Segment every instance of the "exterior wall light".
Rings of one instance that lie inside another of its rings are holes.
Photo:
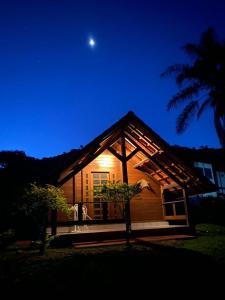
[[[113,167],[113,160],[111,155],[101,154],[103,155],[99,155],[98,160],[97,158],[99,166],[103,168],[106,168]]]

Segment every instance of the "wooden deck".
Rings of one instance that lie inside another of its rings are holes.
[[[57,230],[56,241],[65,245],[73,245],[77,243],[90,242],[97,242],[107,240],[116,240],[125,239],[125,224],[102,224],[100,225],[88,225],[64,227],[58,227]],[[154,236],[165,236],[172,235],[189,234],[193,234],[193,230],[190,226],[184,225],[170,225],[165,221],[161,221],[157,222],[142,222],[132,223],[132,238]],[[50,234],[50,229],[48,231]]]
[[[123,231],[125,231],[125,223],[116,223],[114,224],[95,224],[81,225],[65,226],[61,226],[57,227],[57,234],[78,234],[85,233],[102,232]],[[152,229],[157,228],[170,228],[175,226],[169,225],[167,221],[156,221],[154,222],[133,222],[132,225],[132,230]],[[48,233],[50,233],[50,228],[48,228]]]

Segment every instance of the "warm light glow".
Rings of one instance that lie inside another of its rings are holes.
[[[99,166],[105,168],[111,167],[113,166],[113,162],[112,157],[111,155],[105,155],[103,154],[99,156],[98,159]]]

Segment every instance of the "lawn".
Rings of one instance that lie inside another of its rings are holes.
[[[37,295],[66,296],[76,296],[82,293],[84,297],[97,295],[97,297],[127,294],[127,296],[137,292],[141,295],[156,292],[162,295],[175,293],[178,287],[185,289],[185,294],[201,287],[200,281],[204,280],[204,291],[215,290],[213,284],[216,278],[218,292],[219,283],[222,278],[221,273],[225,271],[225,235],[222,227],[218,233],[218,227],[214,228],[203,225],[197,227],[199,236],[195,239],[178,241],[171,241],[152,243],[147,246],[135,244],[129,249],[122,245],[98,248],[76,249],[72,248],[56,249],[48,249],[46,255],[40,257],[37,251],[26,248],[6,250],[1,252],[0,263],[1,292],[5,291],[9,296],[11,292],[32,297]]]

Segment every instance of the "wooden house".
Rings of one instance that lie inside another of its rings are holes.
[[[122,222],[123,218],[120,207],[113,202],[104,202],[96,192],[98,187],[109,182],[124,182],[130,184],[141,182],[143,188],[140,194],[134,197],[130,203],[131,219],[132,223],[139,222],[143,223],[148,222],[167,221],[171,224],[182,224],[189,225],[188,204],[188,197],[191,195],[200,194],[212,190],[212,187],[206,179],[200,178],[198,173],[174,155],[170,146],[147,125],[132,112],[130,112],[109,128],[80,150],[73,163],[63,170],[57,182],[63,189],[70,205],[75,213],[69,218],[59,212],[57,216],[57,225],[102,223],[104,224]]]

